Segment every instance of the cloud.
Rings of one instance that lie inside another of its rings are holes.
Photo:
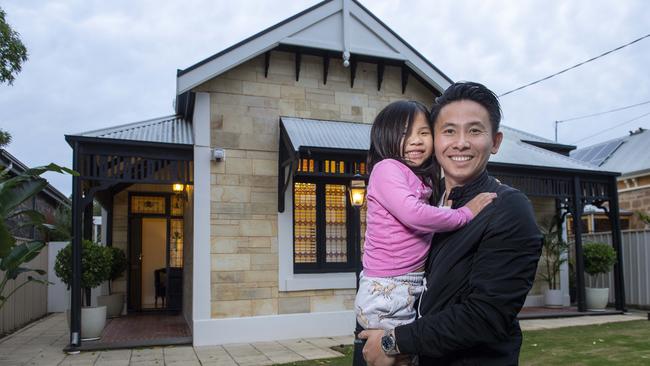
[[[313,5],[319,1],[224,1],[190,0],[181,2],[72,0],[31,0],[3,4],[8,20],[20,33],[29,51],[30,58],[12,87],[0,86],[0,126],[15,135],[9,151],[30,166],[52,162],[71,166],[71,150],[64,141],[63,135],[156,117],[173,113],[176,69],[183,69]],[[614,4],[610,1],[490,1],[360,0],[365,6],[451,78],[480,81],[500,93],[548,75],[646,34],[650,18],[650,4],[642,0],[632,0]],[[650,38],[616,53],[555,78],[502,98],[506,124],[553,139],[553,121],[639,102],[650,99]],[[650,110],[650,106],[560,126],[560,141],[569,143]],[[584,142],[588,144],[619,136],[640,125],[650,127],[648,117]],[[67,194],[70,190],[70,178],[53,176],[52,183]]]

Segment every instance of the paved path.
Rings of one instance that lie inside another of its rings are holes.
[[[219,346],[199,347],[177,346],[86,352],[75,355],[67,355],[61,351],[69,341],[65,314],[57,313],[29,325],[15,333],[0,340],[0,365],[6,366],[21,365],[63,365],[128,366],[199,365],[222,366],[255,366],[334,357],[341,355],[330,349],[332,345],[351,344],[353,340],[352,336],[325,338],[316,338]],[[526,330],[545,329],[582,325],[599,324],[613,322],[647,319],[647,312],[638,312],[624,315],[596,316],[521,321],[522,329]]]

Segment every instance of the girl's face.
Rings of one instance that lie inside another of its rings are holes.
[[[407,131],[405,131],[401,141],[402,157],[410,166],[419,167],[433,155],[433,136],[424,114],[418,113],[413,121],[413,124],[410,132],[407,136]]]

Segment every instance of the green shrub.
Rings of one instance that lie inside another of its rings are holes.
[[[111,266],[112,258],[109,249],[94,243],[89,240],[82,241],[82,266],[81,287],[85,289],[86,295],[86,304],[90,305],[90,289],[98,286],[104,281],[108,280],[111,273]],[[55,265],[55,274],[70,288],[72,280],[72,248],[70,243],[57,254]]]
[[[119,278],[122,273],[126,270],[127,266],[127,260],[124,251],[118,248],[114,247],[108,247],[111,257],[111,269],[108,280],[109,280],[109,294],[112,293],[111,286],[111,282]]]
[[[585,243],[583,246],[583,252],[585,271],[586,272],[591,275],[604,274],[610,272],[616,262],[617,257],[615,251],[611,245],[604,243]]]

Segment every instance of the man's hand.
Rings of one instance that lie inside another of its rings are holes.
[[[381,339],[384,334],[384,330],[364,330],[359,334],[359,338],[364,339],[368,339],[363,349],[363,356],[369,366],[392,366],[395,362],[395,357],[386,355],[381,347]]]

